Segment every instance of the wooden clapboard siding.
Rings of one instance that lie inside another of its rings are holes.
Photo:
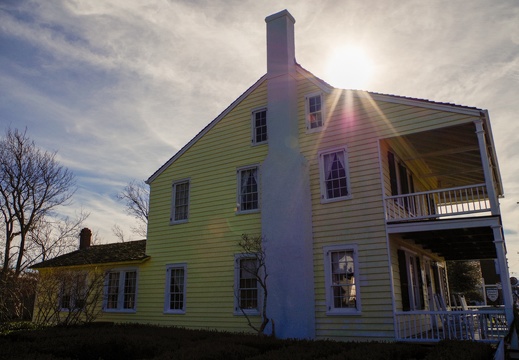
[[[316,333],[319,338],[347,339],[354,340],[368,337],[372,338],[389,339],[393,337],[393,319],[384,216],[381,192],[378,141],[379,135],[369,123],[363,122],[363,107],[361,101],[335,92],[325,95],[326,112],[325,131],[307,134],[305,120],[304,95],[320,90],[303,78],[298,85],[300,104],[299,102],[300,134],[302,151],[310,165],[310,180],[312,196],[316,310]],[[362,309],[361,314],[340,316],[326,316],[324,260],[323,247],[337,244],[356,244],[358,248],[360,298]],[[321,197],[318,151],[345,145],[347,150],[352,199],[321,204]],[[380,299],[386,300],[381,304]]]
[[[368,93],[322,89],[319,83],[299,74],[297,84],[299,131],[299,143],[302,155],[308,160],[312,209],[316,337],[340,340],[394,339],[393,307],[401,308],[399,277],[396,251],[404,242],[398,239],[387,240],[383,196],[390,193],[387,153],[391,148],[386,138],[474,121],[473,116],[436,109],[432,106],[424,107],[384,100],[384,96],[371,97]],[[251,110],[267,106],[266,84],[265,80],[228,112],[156,177],[151,185],[151,205],[147,253],[152,259],[141,267],[139,278],[138,309],[137,314],[109,314],[114,318],[137,322],[148,322],[197,328],[203,327],[234,331],[248,331],[245,318],[234,315],[234,255],[240,251],[237,244],[242,233],[259,234],[261,230],[261,213],[236,215],[236,168],[261,163],[268,152],[268,145],[251,146]],[[324,260],[323,246],[355,244],[358,249],[358,282],[362,310],[359,314],[342,316],[326,316]],[[338,146],[347,146],[351,199],[321,204],[321,195],[318,152]],[[166,274],[166,264],[187,263],[187,290],[186,315],[163,314]],[[172,182],[183,179],[190,179],[189,223],[170,225]],[[323,93],[326,111],[325,128],[322,132],[307,132],[305,118],[305,95],[317,92]],[[416,178],[416,189],[427,189],[431,184]],[[413,163],[417,173],[423,172],[422,163]],[[426,253],[418,247],[412,247],[419,253]]]
[[[325,128],[322,132],[307,133],[305,120],[304,95],[320,91],[317,87],[302,80],[299,87],[300,109],[300,133],[302,149],[310,164],[310,179],[312,195],[316,305],[316,332],[318,337],[360,339],[365,337],[387,339],[393,338],[393,300],[389,267],[390,255],[387,245],[383,207],[383,194],[390,194],[389,176],[386,156],[389,146],[381,138],[431,130],[440,127],[449,126],[475,121],[473,116],[423,107],[371,99],[364,93],[358,97],[352,91],[340,94],[336,91],[325,94],[326,113]],[[324,278],[323,247],[335,244],[356,244],[358,248],[360,296],[362,311],[359,315],[326,316]],[[321,204],[318,154],[320,150],[343,145],[347,147],[351,194],[353,199],[336,202]],[[397,306],[401,306],[398,270],[393,273]],[[416,178],[415,189],[419,191],[430,187],[426,180]],[[393,246],[391,260],[393,270],[398,268],[396,250]],[[424,173],[423,164],[414,163],[410,169],[416,173]],[[381,179],[380,162],[383,170]]]
[[[243,233],[259,234],[261,230],[260,213],[236,215],[237,168],[250,165],[260,165],[267,153],[267,145],[251,146],[251,109],[267,106],[265,81],[233,108],[187,149],[152,182],[151,187],[147,254],[151,256],[150,262],[141,272],[143,290],[140,294],[138,317],[140,321],[198,328],[213,328],[236,331],[248,331],[248,326],[243,316],[234,316],[234,254],[241,252],[238,243]],[[166,277],[166,264],[187,263],[186,313],[182,315],[163,314]],[[190,179],[189,219],[187,223],[170,225],[170,219],[173,181]]]

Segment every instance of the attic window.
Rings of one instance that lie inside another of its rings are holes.
[[[252,142],[254,145],[258,144],[267,143],[267,110],[263,108],[263,109],[256,110],[252,112]]]
[[[308,131],[315,131],[319,130],[323,127],[324,123],[323,99],[321,93],[314,94],[306,95],[306,102],[305,106],[306,110],[306,123]]]
[[[190,184],[189,180],[182,180],[173,183],[172,196],[172,207],[170,221],[171,224],[186,222],[188,221],[189,207],[189,190]]]

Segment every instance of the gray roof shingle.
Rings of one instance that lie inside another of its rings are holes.
[[[56,257],[31,266],[32,269],[72,266],[95,264],[99,264],[119,262],[138,261],[146,260],[150,257],[145,254],[146,246],[146,240],[135,241],[120,243],[113,243],[101,245],[95,245]]]

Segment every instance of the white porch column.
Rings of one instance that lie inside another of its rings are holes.
[[[511,285],[509,280],[510,278],[507,264],[505,243],[502,232],[502,227],[503,226],[499,225],[492,226],[494,237],[494,242],[496,249],[501,282],[502,288],[502,292],[504,303],[507,319],[509,324],[511,324],[513,317],[513,301],[512,290]]]
[[[496,249],[497,256],[500,274],[500,278],[502,287],[502,293],[507,321],[510,326],[514,319],[513,302],[513,298],[511,285],[506,256],[506,249],[502,231],[502,225],[494,225],[492,227],[494,235],[494,242]],[[510,345],[512,349],[518,349],[519,347],[516,331],[514,331],[510,341]]]
[[[494,178],[492,172],[492,168],[489,160],[489,156],[487,150],[487,146],[485,138],[485,131],[483,127],[483,121],[480,119],[474,121],[476,128],[476,132],[478,139],[480,153],[485,180],[488,195],[491,207],[491,211],[492,215],[500,215],[499,206],[495,189]]]

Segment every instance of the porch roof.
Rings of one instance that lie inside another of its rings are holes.
[[[433,129],[422,132],[400,135],[396,137],[386,139],[392,148],[401,149],[400,157],[406,164],[408,168],[421,168],[422,172],[415,173],[414,176],[420,177],[423,182],[432,182],[440,188],[446,188],[471,185],[485,182],[480,150],[476,128],[473,121],[467,123]],[[503,191],[496,159],[491,145],[493,142],[488,123],[485,133],[489,154],[496,181],[497,196],[503,195]]]
[[[500,226],[500,217],[490,216],[485,217],[449,219],[421,221],[410,223],[396,223],[388,224],[389,233],[400,233],[403,239],[412,241],[448,260],[466,260],[497,259],[496,247],[494,243],[494,227]]]

